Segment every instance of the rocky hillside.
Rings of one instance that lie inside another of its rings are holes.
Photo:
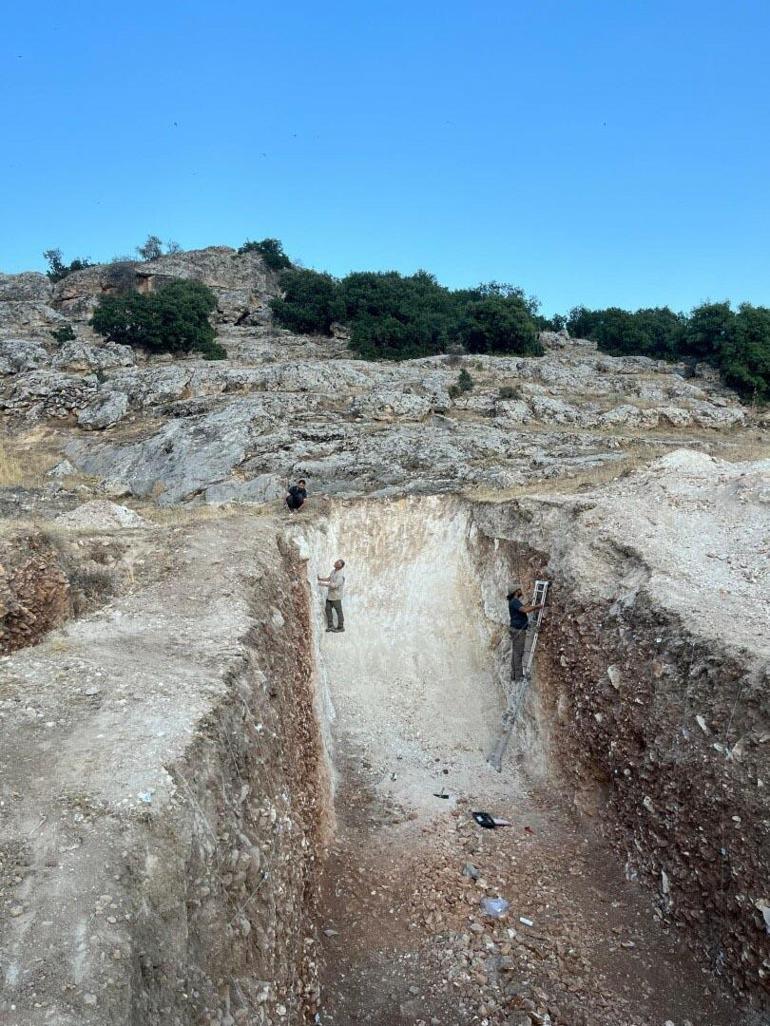
[[[19,438],[32,428],[45,430],[49,451],[67,458],[55,474],[66,483],[68,473],[86,475],[108,494],[155,498],[164,505],[185,501],[263,500],[279,495],[288,476],[306,476],[312,491],[345,495],[478,489],[501,491],[546,478],[575,475],[636,456],[690,444],[725,456],[746,442],[747,411],[705,365],[687,373],[684,366],[637,357],[613,358],[599,353],[593,343],[545,333],[545,357],[435,357],[390,364],[347,359],[345,338],[295,336],[272,325],[268,303],[278,283],[259,255],[220,247],[166,256],[149,263],[121,263],[88,268],[52,285],[43,274],[0,276],[0,406],[7,429]],[[215,292],[218,304],[213,320],[229,359],[215,364],[194,358],[148,357],[127,347],[106,343],[93,333],[88,322],[99,296],[129,285],[145,292],[179,277],[201,280]],[[475,387],[457,397],[449,393],[462,368],[471,375]],[[77,339],[56,345],[50,332],[68,323]]]

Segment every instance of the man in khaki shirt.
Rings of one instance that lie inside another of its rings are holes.
[[[344,560],[338,559],[334,564],[332,572],[327,578],[318,577],[318,582],[328,589],[325,605],[325,612],[327,624],[326,632],[344,632],[344,617],[342,607],[342,601],[345,578],[341,571],[345,565]],[[335,628],[333,615],[336,611],[337,625]]]

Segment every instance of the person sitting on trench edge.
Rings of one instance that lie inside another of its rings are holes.
[[[334,564],[333,569],[327,578],[318,577],[318,581],[322,586],[327,588],[327,596],[325,604],[325,612],[327,625],[326,632],[344,632],[344,618],[342,606],[342,601],[345,578],[342,572],[346,562],[339,558]],[[333,613],[336,613],[337,623],[334,627]]]
[[[523,661],[526,638],[526,632],[529,626],[528,614],[540,610],[544,604],[524,606],[522,601],[523,593],[521,589],[515,588],[508,593],[507,598],[510,620],[510,634],[512,642],[511,673],[511,682],[523,679]]]
[[[285,501],[289,509],[292,513],[296,513],[303,505],[307,497],[306,483],[304,479],[299,479],[296,485],[289,486],[287,496]]]

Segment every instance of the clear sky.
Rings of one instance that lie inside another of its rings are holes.
[[[415,0],[384,3],[239,0],[123,3],[41,0],[6,4],[0,36],[0,270],[42,269],[44,248],[102,261],[129,252],[151,232],[191,248],[275,236],[306,265],[340,274],[355,269],[430,270],[452,287],[493,279],[519,284],[540,297],[547,314],[577,304],[688,308],[705,297],[770,304],[770,61],[769,0]]]

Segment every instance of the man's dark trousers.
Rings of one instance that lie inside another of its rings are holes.
[[[525,628],[510,628],[510,632],[512,643],[511,670],[511,680],[514,681],[523,678],[523,661],[527,629]]]
[[[337,629],[342,629],[344,626],[344,617],[342,607],[342,599],[333,600],[327,599],[325,604],[325,608],[327,627],[334,629],[333,614],[334,610],[336,612],[337,620]]]

